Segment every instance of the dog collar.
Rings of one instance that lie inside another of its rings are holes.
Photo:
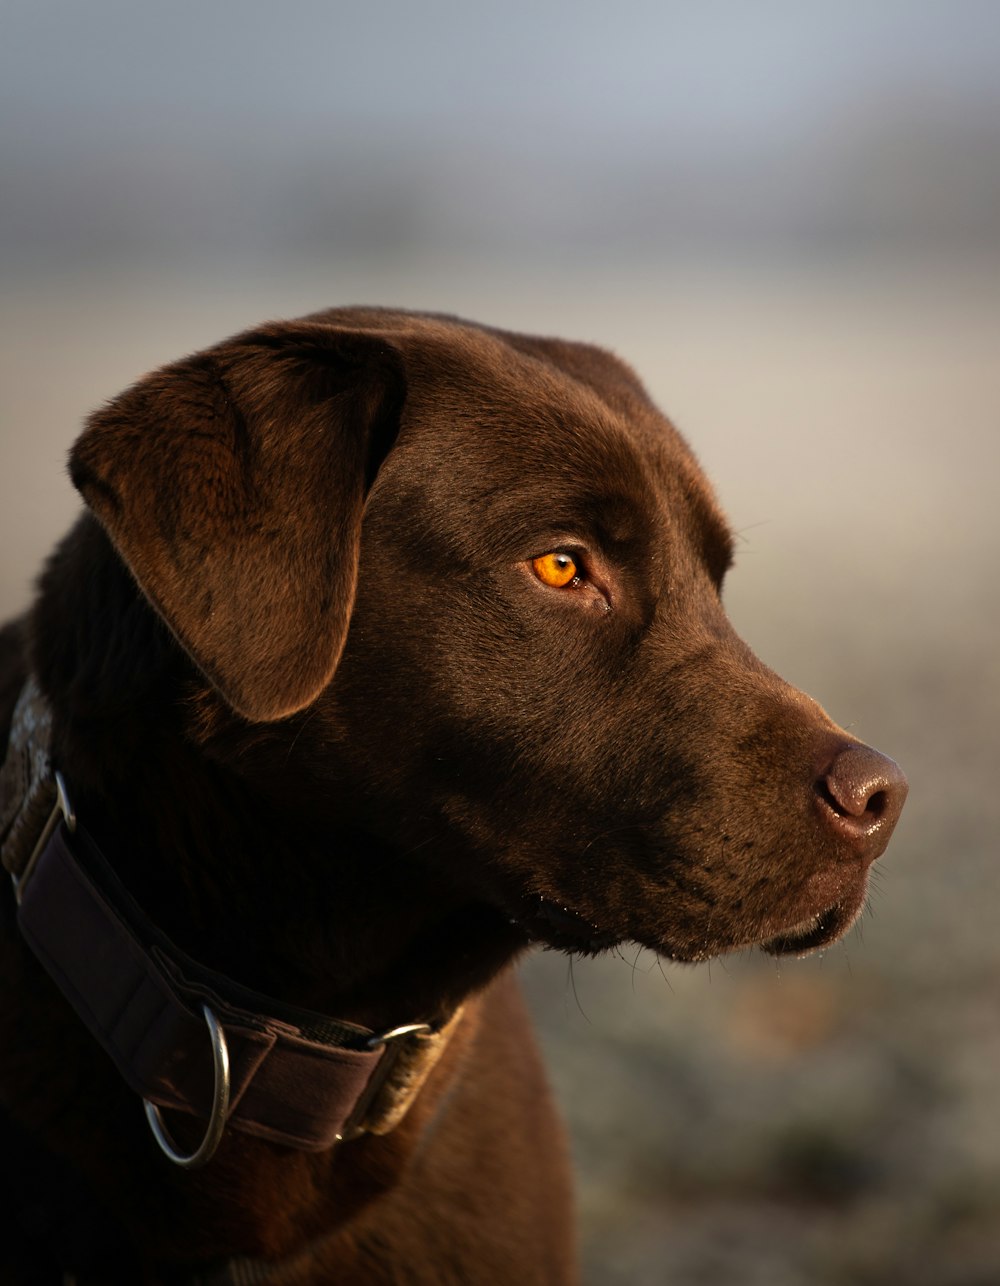
[[[292,1006],[250,990],[187,956],[151,922],[124,887],[73,812],[65,781],[50,763],[51,712],[33,677],[23,689],[14,712],[6,758],[0,773],[0,859],[15,885],[18,924],[23,938],[131,1087],[144,1101],[149,1124],[162,1150],[177,1164],[193,1168],[209,1161],[227,1127],[295,1148],[316,1152],[365,1133],[387,1134],[404,1118],[461,1019],[460,1009],[441,1027],[412,1022],[382,1033]],[[159,1113],[162,1107],[192,1114],[208,1122],[201,1145],[191,1153],[177,1151]]]

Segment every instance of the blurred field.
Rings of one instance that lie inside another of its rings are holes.
[[[818,698],[839,721],[902,761],[911,779],[910,802],[877,878],[871,910],[846,942],[802,963],[746,956],[691,970],[657,964],[648,954],[573,964],[554,954],[533,959],[524,974],[574,1136],[588,1282],[701,1286],[992,1286],[1000,1280],[1000,944],[997,884],[1000,564],[1000,265],[995,260],[857,259],[787,265],[668,261],[500,268],[441,256],[300,264],[270,278],[255,264],[245,273],[98,272],[15,280],[0,301],[0,612],[21,608],[40,560],[76,510],[62,462],[83,414],[149,368],[258,320],[337,303],[380,302],[450,310],[498,324],[603,342],[632,362],[698,451],[741,538],[726,601],[737,625],[768,663]]]

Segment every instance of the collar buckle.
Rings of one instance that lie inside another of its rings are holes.
[[[56,799],[48,818],[27,860],[19,874],[11,871],[11,878],[17,904],[21,903],[28,883],[34,872],[40,858],[59,823],[63,821],[70,832],[75,832],[77,823],[75,814],[62,773],[57,770],[53,774],[55,785]]]

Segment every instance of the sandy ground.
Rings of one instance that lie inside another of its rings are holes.
[[[821,956],[797,963],[745,956],[694,969],[660,966],[648,955],[571,963],[551,953],[531,961],[524,974],[575,1140],[587,1282],[724,1286],[986,1286],[1000,1281],[1000,947],[997,868],[1000,798],[995,782],[1000,720],[998,479],[1000,475],[1000,264],[876,259],[833,266],[692,264],[495,267],[442,261],[294,266],[275,273],[106,271],[15,282],[0,300],[0,613],[21,607],[40,560],[76,508],[61,462],[83,414],[148,368],[267,316],[294,315],[325,304],[367,301],[449,309],[495,323],[601,341],[632,361],[696,447],[741,537],[726,601],[737,625],[769,664],[817,697],[837,719],[900,760],[911,777],[911,797],[860,927]]]

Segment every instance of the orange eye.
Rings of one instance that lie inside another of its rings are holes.
[[[553,551],[532,560],[532,569],[537,578],[550,587],[561,588],[571,583],[578,576],[578,567],[572,556],[565,552]]]

